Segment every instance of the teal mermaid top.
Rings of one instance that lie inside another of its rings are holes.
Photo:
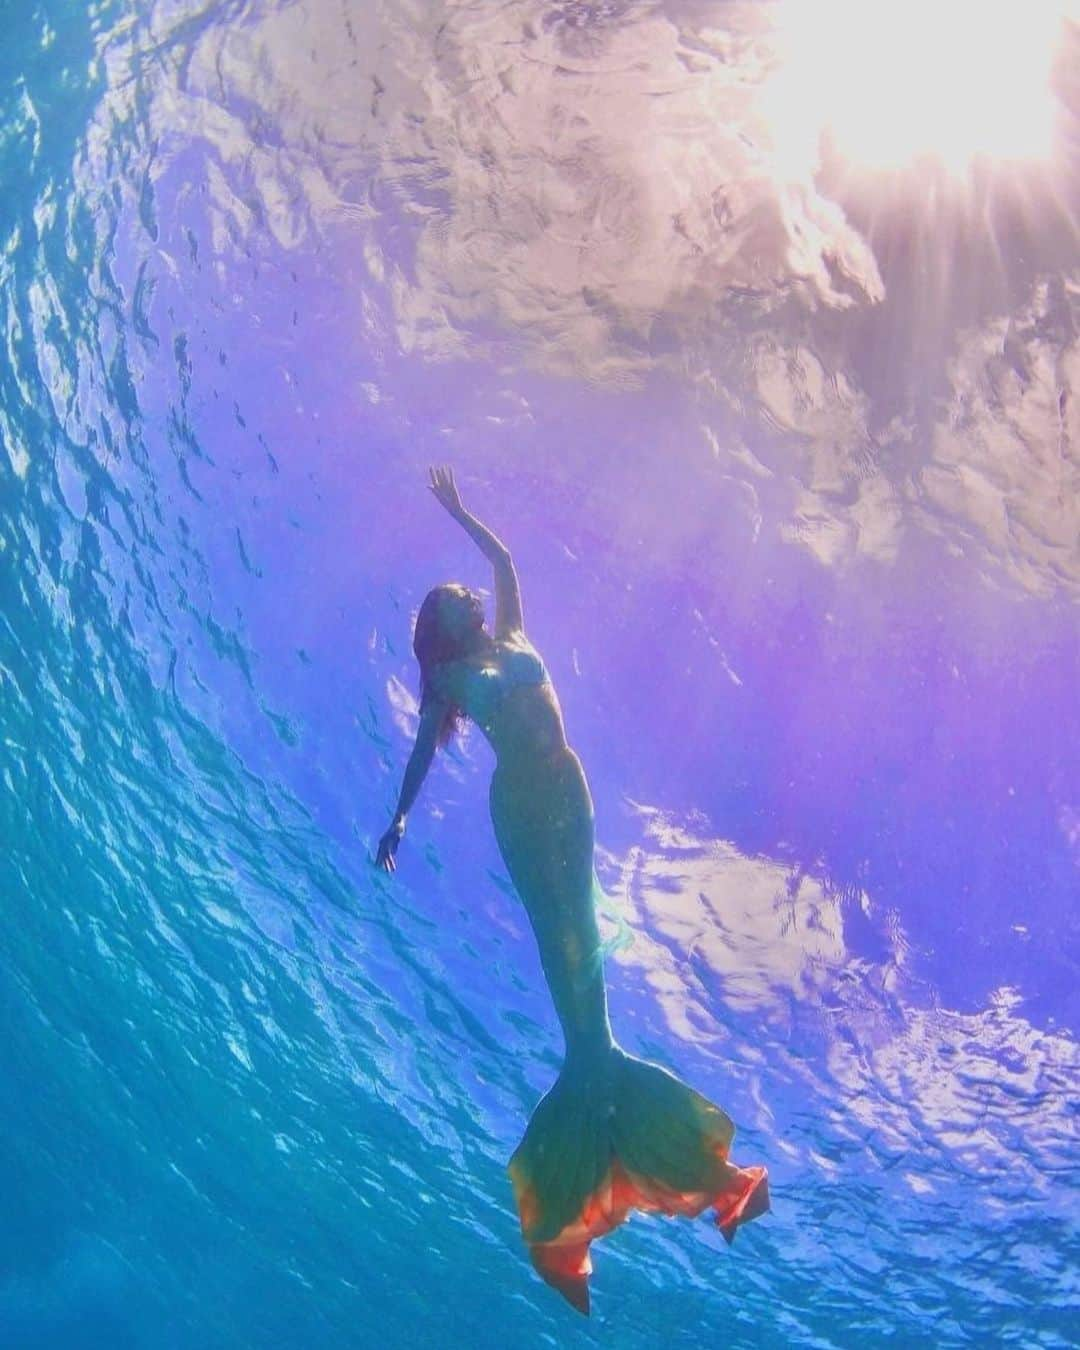
[[[504,639],[498,664],[491,662],[470,671],[470,692],[468,712],[480,726],[487,728],[491,725],[509,691],[520,686],[538,686],[551,681],[543,661],[538,652],[523,637],[512,642]]]

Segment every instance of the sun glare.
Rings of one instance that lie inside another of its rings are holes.
[[[870,168],[897,169],[931,155],[956,172],[962,172],[978,157],[1012,160],[1046,157],[1051,148],[1056,109],[1049,78],[1064,18],[1073,0],[1004,0],[996,5],[985,0],[777,0],[777,28],[782,64],[769,95],[769,111],[779,151],[815,160],[821,135],[848,161]]]

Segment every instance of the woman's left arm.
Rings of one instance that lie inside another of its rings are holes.
[[[438,734],[445,712],[445,705],[436,699],[432,699],[422,709],[416,739],[407,763],[396,809],[391,824],[379,840],[375,865],[391,873],[396,869],[395,855],[404,833],[408,815],[432,763],[438,743]]]
[[[496,596],[495,636],[504,637],[515,631],[524,632],[519,582],[509,549],[485,526],[462,505],[451,468],[432,468],[430,487],[435,496],[456,521],[464,528],[493,566]]]

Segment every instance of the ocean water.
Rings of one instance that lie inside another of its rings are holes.
[[[294,3],[6,0],[0,115],[0,835],[0,1345],[17,1350],[350,1346],[1072,1346],[1080,1336],[1078,1094],[1080,827],[1080,265],[1075,14],[1055,34],[1053,154],[1041,160],[863,167],[781,135],[774,108],[780,8],[719,0],[298,0]],[[711,1225],[639,1216],[594,1248],[593,1317],[584,1321],[534,1276],[521,1241],[505,1164],[560,1063],[560,1040],[526,922],[498,856],[486,810],[491,755],[474,730],[438,759],[390,879],[370,867],[417,724],[410,623],[427,588],[451,577],[489,587],[482,561],[424,490],[430,462],[454,464],[466,502],[514,548],[530,634],[545,656],[594,791],[605,934],[615,1034],[722,1103],[737,1122],[736,1159],[769,1166],[774,1209],[727,1248]]]

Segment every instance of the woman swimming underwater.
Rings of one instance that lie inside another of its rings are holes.
[[[493,564],[496,596],[495,633],[486,631],[480,598],[459,584],[439,585],[427,595],[418,613],[413,646],[421,671],[420,722],[394,819],[379,843],[376,864],[392,872],[407,817],[438,746],[449,738],[462,715],[478,723],[498,759],[490,787],[490,810],[501,855],[530,919],[566,1045],[565,1063],[555,1084],[538,1105],[509,1167],[525,1240],[539,1274],[581,1312],[588,1314],[589,1243],[622,1223],[632,1208],[694,1217],[711,1205],[724,1238],[768,1209],[767,1175],[764,1167],[738,1168],[727,1161],[734,1127],[725,1113],[660,1067],[634,1058],[616,1046],[609,1026],[601,947],[593,905],[593,803],[580,761],[566,740],[559,703],[542,660],[525,636],[517,575],[507,547],[463,507],[450,469],[433,469],[429,488]]]

